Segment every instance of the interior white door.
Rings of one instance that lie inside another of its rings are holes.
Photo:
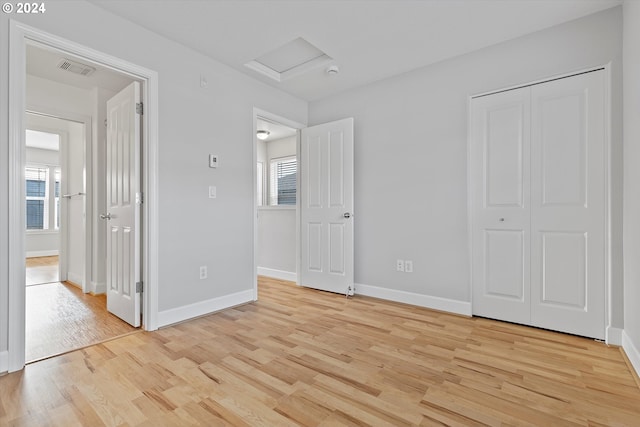
[[[528,160],[530,148],[530,88],[523,88],[472,99],[472,121],[473,143],[470,147],[470,179],[472,199],[473,303],[473,314],[525,324],[530,322],[530,169]]]
[[[107,192],[107,212],[100,215],[107,223],[107,253],[106,257],[107,271],[107,310],[133,326],[140,327],[140,294],[136,289],[136,283],[140,281],[140,174],[140,116],[137,112],[137,106],[140,102],[140,86],[138,82],[134,82],[107,102],[106,188]]]
[[[600,339],[605,338],[605,214],[606,210],[605,173],[604,71],[597,71],[550,82],[532,87],[532,230],[532,325]]]
[[[303,129],[301,133],[300,162],[300,187],[301,231],[300,236],[301,252],[299,281],[300,285],[337,293],[346,293],[354,290],[354,251],[353,178],[354,122],[353,118],[345,119]]]

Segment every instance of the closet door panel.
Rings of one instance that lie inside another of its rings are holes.
[[[605,172],[604,71],[597,71],[532,86],[531,215],[531,307],[532,325],[602,339],[605,334],[605,213],[606,209]]]
[[[470,149],[470,182],[472,198],[472,248],[473,314],[526,324],[530,322],[529,282],[530,278],[530,208],[529,204],[530,172],[529,162],[530,138],[530,88],[526,88],[478,98],[472,100],[472,135]]]

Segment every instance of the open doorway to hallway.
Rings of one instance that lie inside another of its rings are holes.
[[[298,162],[297,129],[259,115],[256,122],[256,172],[257,180],[256,184],[257,224],[256,254],[257,274],[260,276],[296,282],[297,236]]]

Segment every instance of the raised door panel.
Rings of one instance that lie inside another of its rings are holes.
[[[523,111],[524,107],[521,103],[502,107],[486,109],[486,132],[484,148],[485,166],[485,206],[490,207],[510,206],[523,207],[523,142],[524,122]]]
[[[511,299],[522,301],[524,297],[525,285],[524,268],[525,264],[524,255],[524,237],[522,231],[500,230],[485,230],[485,295],[494,297]]]

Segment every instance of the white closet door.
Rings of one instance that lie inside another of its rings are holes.
[[[604,71],[597,71],[532,86],[532,155],[531,159],[532,243],[532,274],[531,279],[532,325],[602,339],[605,335],[605,209],[605,174]]]
[[[471,104],[472,114],[472,143],[470,147],[470,179],[472,199],[473,314],[520,323],[529,324],[530,320],[530,162],[530,88],[522,88],[473,99]]]

